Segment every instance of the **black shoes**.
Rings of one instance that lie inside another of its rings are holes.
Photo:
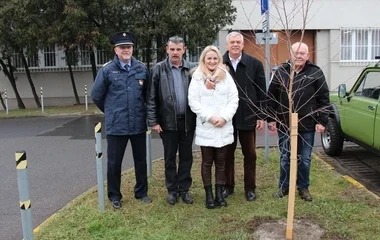
[[[306,201],[312,201],[312,197],[308,189],[299,189],[299,195],[301,198],[302,199]]]
[[[256,195],[254,191],[247,191],[246,194],[246,200],[248,201],[252,201],[256,200]]]
[[[184,203],[188,204],[192,204],[193,203],[193,199],[192,198],[188,192],[181,192],[180,194],[182,199]]]
[[[171,205],[175,205],[177,201],[178,197],[178,194],[176,193],[169,193],[168,195],[167,202]]]
[[[193,203],[193,199],[192,198],[188,192],[182,192],[179,194],[184,203],[188,204],[192,204]],[[178,199],[178,194],[176,193],[169,193],[168,195],[167,202],[171,205],[175,205],[177,203]]]
[[[152,203],[152,199],[148,196],[144,196],[144,197],[138,199],[140,200],[144,203]]]
[[[111,200],[111,205],[116,209],[120,209],[121,208],[121,204],[120,200]]]
[[[247,191],[245,194],[246,200],[248,201],[252,201],[256,200],[256,195],[254,191]],[[223,197],[224,199],[229,198],[227,197],[231,195],[235,192],[233,191],[231,191],[227,189],[226,188],[223,192]]]
[[[228,198],[228,196],[233,194],[233,191],[232,191],[225,189],[223,192],[223,198],[226,198],[224,199]]]
[[[308,189],[299,189],[299,194],[300,198],[306,201],[312,201],[312,197]],[[273,195],[274,198],[281,198],[287,196],[289,194],[289,190],[287,189],[285,189],[279,188]]]
[[[119,209],[121,208],[121,201],[119,200],[111,200],[111,205],[114,207],[112,208]],[[141,198],[138,198],[138,200],[142,201],[144,203],[151,203],[152,201],[150,197],[149,196],[145,196]]]
[[[289,190],[287,189],[279,188],[272,196],[275,198],[281,198],[287,196],[289,194]]]

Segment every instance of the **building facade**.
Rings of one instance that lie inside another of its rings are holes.
[[[370,63],[377,62],[374,56],[380,56],[380,21],[376,7],[380,2],[376,0],[364,0],[360,1],[354,0],[269,0],[269,11],[270,15],[269,26],[272,32],[275,32],[278,37],[278,44],[270,46],[271,57],[270,62],[271,67],[286,61],[289,57],[289,46],[293,43],[301,40],[309,45],[310,60],[318,65],[323,69],[331,91],[336,90],[339,84],[345,83],[349,90],[364,67]],[[261,32],[265,16],[261,14],[260,0],[235,0],[234,5],[237,9],[237,18],[233,25],[227,27],[219,33],[220,50],[225,51],[225,36],[232,30],[240,30],[245,37],[245,51],[255,56],[266,63],[265,52],[265,45],[256,44],[255,33]]]
[[[284,62],[289,58],[289,46],[293,43],[301,40],[309,45],[310,60],[322,68],[326,76],[331,91],[335,90],[339,84],[344,83],[350,88],[362,70],[367,64],[376,62],[375,56],[380,56],[380,21],[377,8],[378,0],[286,0],[269,0],[269,11],[270,15],[269,26],[270,30],[278,36],[278,44],[271,45],[270,50],[271,54],[270,63],[271,68]],[[45,105],[67,105],[75,103],[69,72],[64,59],[64,55],[58,46],[44,49],[28,60],[31,67],[33,80],[38,93],[40,88],[43,87]],[[232,3],[237,9],[237,18],[233,25],[225,27],[218,35],[217,43],[224,54],[225,48],[225,38],[229,31],[238,30],[245,36],[245,51],[260,59],[266,66],[265,45],[256,43],[256,33],[262,32],[262,23],[265,18],[261,13],[260,0],[237,0]],[[86,84],[90,93],[93,82],[93,78],[89,58],[89,54],[85,49],[81,49],[78,66],[74,67],[74,75],[77,88],[82,104],[84,100],[84,88]],[[25,72],[16,57],[14,64],[20,67],[15,73],[17,80],[17,87],[26,107],[36,107]],[[10,108],[17,108],[15,96],[8,80],[3,73],[0,73],[0,90],[7,89]],[[95,55],[98,68],[110,59],[110,51],[106,52],[98,50]]]

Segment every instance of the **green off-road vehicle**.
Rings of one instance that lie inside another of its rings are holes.
[[[331,105],[328,125],[326,131],[321,134],[322,145],[325,153],[331,156],[338,156],[342,151],[344,141],[350,141],[378,154],[380,154],[380,92],[380,62],[367,66],[362,72],[350,91],[347,92],[345,83],[338,86],[338,93],[331,93],[330,96]],[[375,58],[380,60],[380,57]]]

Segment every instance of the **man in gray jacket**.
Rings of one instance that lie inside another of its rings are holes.
[[[160,134],[163,142],[164,150],[166,187],[168,191],[168,196],[167,200],[169,204],[174,205],[177,201],[179,195],[186,204],[191,204],[193,201],[188,191],[192,183],[191,171],[193,159],[192,152],[192,146],[195,127],[195,115],[190,109],[188,105],[188,88],[191,77],[188,71],[196,66],[182,58],[186,48],[183,38],[176,36],[169,38],[166,48],[168,58],[163,61],[158,63],[152,68],[150,82],[150,86],[147,107],[147,117],[148,125],[152,127],[152,130]],[[179,150],[179,165],[177,171],[176,156],[177,150]]]

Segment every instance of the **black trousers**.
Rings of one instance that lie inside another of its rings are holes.
[[[146,133],[140,133],[142,134],[121,136],[111,135],[107,135],[107,159],[108,157],[107,166],[107,178],[108,198],[111,200],[119,200],[123,197],[120,191],[121,177],[121,171],[122,163],[126,147],[129,140],[131,141],[135,172],[136,179],[136,183],[134,189],[135,198],[139,199],[147,195],[148,186],[147,177],[146,149]]]
[[[236,130],[236,127],[234,130],[234,141],[229,147],[225,165],[226,180],[225,189],[230,191],[234,191],[235,183],[235,152],[237,145],[237,136],[240,142],[242,151],[244,158],[244,187],[245,191],[255,191],[256,187],[256,161],[257,157],[256,152],[256,130]]]
[[[185,119],[178,119],[177,124],[177,131],[171,131],[165,130],[160,133],[163,143],[164,149],[165,171],[165,177],[166,187],[169,193],[173,193],[184,192],[188,191],[192,183],[191,170],[193,161],[192,148],[193,139],[194,135],[194,131],[185,131]],[[179,159],[178,170],[177,172],[176,155],[178,149],[179,151]]]

